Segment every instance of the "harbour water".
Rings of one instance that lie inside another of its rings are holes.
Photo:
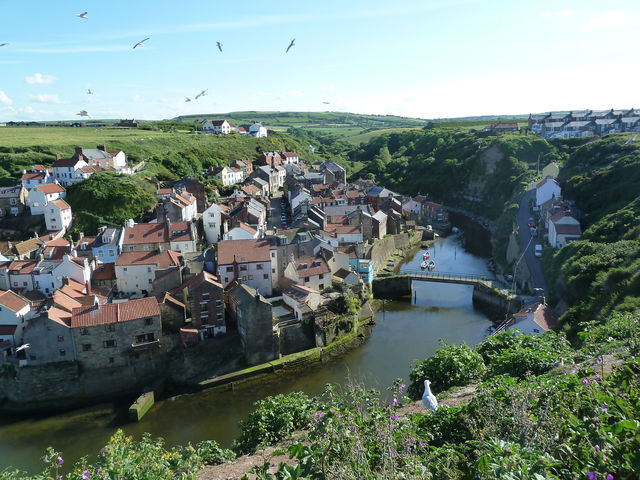
[[[34,472],[40,469],[40,458],[48,445],[60,450],[68,463],[84,455],[94,455],[118,428],[136,437],[146,432],[163,437],[169,445],[213,439],[228,447],[239,432],[237,425],[253,408],[253,403],[265,396],[301,390],[311,395],[319,394],[327,383],[345,384],[350,379],[384,392],[396,377],[407,379],[413,360],[427,358],[437,350],[440,342],[477,344],[488,334],[489,320],[472,307],[472,286],[421,282],[415,282],[411,301],[385,301],[384,310],[377,313],[376,324],[367,343],[335,361],[308,371],[227,392],[207,391],[174,397],[158,402],[139,423],[129,423],[126,404],[104,404],[59,415],[18,419],[0,416],[0,469],[11,466]],[[444,238],[440,237],[430,252],[438,271],[491,275],[487,267],[487,259],[468,253],[462,246],[459,235]],[[422,258],[421,250],[411,261],[402,266],[401,270],[419,270]]]

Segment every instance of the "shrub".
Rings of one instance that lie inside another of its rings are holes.
[[[249,414],[248,419],[240,422],[241,433],[239,437],[234,443],[233,450],[239,454],[245,454],[253,451],[260,446],[273,444],[295,430],[303,428],[309,424],[312,407],[312,400],[302,392],[295,392],[286,395],[282,394],[268,397],[255,403],[257,408]]]
[[[431,380],[433,393],[441,392],[453,386],[463,386],[481,379],[484,375],[486,368],[482,358],[479,354],[466,344],[460,345],[447,345],[442,347],[431,357],[423,361],[416,361],[410,373],[411,384],[407,393],[413,398],[419,398],[423,392],[423,383],[425,379]]]
[[[222,448],[216,441],[210,440],[203,441],[196,444],[195,448],[198,455],[204,464],[209,465],[216,465],[235,459],[236,457],[235,453],[231,450]]]

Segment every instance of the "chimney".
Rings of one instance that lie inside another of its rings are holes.
[[[88,279],[85,283],[85,285],[86,295],[90,295],[92,294],[90,281]]]
[[[99,145],[98,144],[97,149],[103,152],[106,152],[106,146],[104,145]]]
[[[78,155],[82,155],[82,147],[78,146],[76,146],[75,149],[75,154]]]
[[[61,155],[60,154],[56,154],[55,157],[56,161],[57,161],[61,159]]]

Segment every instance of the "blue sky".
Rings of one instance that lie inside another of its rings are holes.
[[[397,0],[393,2],[353,0],[232,2],[217,0],[203,2],[95,0],[42,1],[20,2],[0,0],[0,43],[10,43],[0,49],[0,121],[36,119],[72,119],[83,108],[94,118],[170,118],[176,115],[251,110],[345,111],[436,118],[491,114],[516,114],[551,110],[640,107],[638,80],[640,1],[602,2],[598,0],[480,0]],[[209,94],[188,104],[184,100],[207,88]],[[134,51],[132,45],[146,37],[152,38]],[[297,44],[285,55],[285,48],[294,37]],[[88,10],[87,21],[74,15]],[[223,42],[223,53],[218,52],[215,41]],[[88,87],[96,94],[85,94]]]

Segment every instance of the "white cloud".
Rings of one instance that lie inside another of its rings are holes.
[[[53,104],[61,104],[65,102],[62,102],[57,94],[39,94],[37,95],[30,95],[30,98],[35,101],[40,103]]]
[[[13,103],[12,99],[7,96],[4,92],[0,90],[0,104],[7,105],[12,105]]]
[[[602,28],[616,27],[630,24],[632,19],[630,14],[623,9],[618,9],[616,10],[606,11],[590,19],[582,25],[582,30],[587,33],[591,33]]]
[[[57,80],[55,76],[46,74],[36,73],[34,75],[26,76],[25,79],[26,83],[30,85],[48,85],[53,84]]]

